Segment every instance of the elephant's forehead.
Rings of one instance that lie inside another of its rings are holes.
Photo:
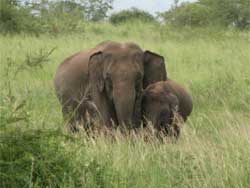
[[[164,89],[163,85],[164,87],[164,82],[160,81],[149,85],[146,89],[146,91],[150,93],[153,93],[158,94],[156,93],[164,92]]]
[[[152,99],[160,101],[164,101],[166,98],[167,94],[169,94],[169,92],[166,92],[163,87],[163,86],[160,82],[158,83],[152,84],[148,87],[146,88],[145,93],[145,98]]]
[[[112,63],[110,67],[108,72],[120,75],[132,75],[130,76],[134,75],[143,74],[143,72],[138,64],[139,63],[137,63],[133,61],[116,61]]]
[[[113,56],[113,58],[118,59],[129,59],[134,58],[135,55],[139,54],[143,54],[143,52],[139,50],[129,49],[124,49],[116,48],[118,49],[111,50],[107,50],[105,51]]]
[[[143,50],[139,47],[135,45],[128,44],[124,43],[126,44],[114,45],[112,45],[105,48],[104,51],[110,53],[110,54],[119,56],[123,55],[127,55],[127,56],[131,55],[135,53],[143,53]]]
[[[113,69],[113,71],[112,72],[115,77],[122,79],[132,79],[137,76],[140,72],[135,68],[134,67],[122,66],[123,67],[119,67],[119,69]]]

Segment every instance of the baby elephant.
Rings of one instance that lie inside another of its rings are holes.
[[[151,121],[156,129],[158,133],[162,133],[166,135],[174,136],[178,138],[180,132],[180,128],[179,123],[181,118],[184,121],[186,121],[188,116],[191,114],[193,106],[191,95],[180,85],[174,81],[169,79],[166,81],[160,81],[149,85],[144,91],[142,102],[142,107],[143,115],[145,119]]]

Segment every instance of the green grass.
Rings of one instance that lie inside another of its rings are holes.
[[[240,187],[244,188],[250,186],[250,52],[250,43],[249,32],[243,32],[206,29],[191,29],[179,30],[157,25],[145,25],[141,23],[117,26],[88,24],[83,33],[70,34],[30,36],[24,34],[11,36],[7,35],[0,35],[0,82],[1,86],[0,105],[1,114],[0,135],[0,187],[6,188],[11,187],[107,187],[146,187],[150,188],[181,187]],[[102,135],[95,139],[87,138],[83,132],[74,136],[67,132],[63,123],[59,103],[54,93],[53,78],[57,66],[68,56],[78,51],[87,49],[102,41],[107,39],[119,41],[133,41],[139,44],[143,48],[159,53],[166,58],[167,69],[169,77],[186,86],[192,94],[194,101],[194,110],[188,122],[184,126],[180,139],[177,143],[167,142],[162,143],[151,137],[146,142],[143,135],[123,138],[119,133],[115,133],[115,138],[108,138]],[[36,66],[37,58],[44,56],[44,61]],[[51,55],[46,54],[55,47]]]

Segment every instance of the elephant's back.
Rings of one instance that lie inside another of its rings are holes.
[[[58,67],[57,72],[64,71],[70,69],[74,69],[83,68],[80,70],[87,70],[88,66],[88,62],[91,55],[101,50],[102,50],[108,46],[111,42],[112,41],[106,41],[99,43],[96,47],[83,51],[78,52],[70,56],[63,60],[63,61]]]
[[[74,97],[75,98],[79,98],[79,96],[82,96],[85,91],[88,84],[88,60],[91,53],[91,50],[83,52],[79,52],[67,58],[58,66],[54,79],[54,84],[56,93],[59,98],[70,98]]]
[[[190,115],[192,111],[193,107],[193,101],[191,96],[187,90],[179,84],[176,82],[172,80],[168,79],[169,80],[165,81],[167,89],[168,90],[176,95],[179,101],[179,108],[181,113],[184,118],[185,121],[186,119],[186,117]]]
[[[86,88],[88,87],[88,62],[91,55],[105,48],[110,45],[111,41],[104,41],[93,48],[85,51],[81,51],[76,53],[65,59],[64,60],[58,67],[55,74],[54,81],[54,85],[56,93],[60,100],[61,96],[65,96],[66,99],[70,97],[70,98],[74,97],[79,98],[79,96],[82,96],[82,93],[86,92]]]

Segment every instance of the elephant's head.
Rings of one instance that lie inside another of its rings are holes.
[[[178,98],[173,94],[169,92],[164,89],[164,82],[158,82],[148,86],[144,91],[142,101],[142,109],[144,118],[148,121],[152,122],[152,123],[154,127],[157,131],[165,134],[166,135],[174,136],[178,137],[180,132],[180,128],[179,128],[178,124],[176,124],[177,113],[179,104]]]
[[[112,123],[118,124],[132,125],[134,127],[140,125],[141,117],[141,102],[143,86],[145,80],[150,81],[152,74],[157,72],[160,64],[164,65],[164,61],[163,57],[148,51],[144,52],[137,44],[129,43],[120,44],[122,43],[109,42],[99,51],[91,55],[89,59],[89,77],[92,90],[92,97],[101,113],[106,124],[110,125]],[[151,72],[147,71],[150,66]],[[164,70],[165,72],[165,65]]]

